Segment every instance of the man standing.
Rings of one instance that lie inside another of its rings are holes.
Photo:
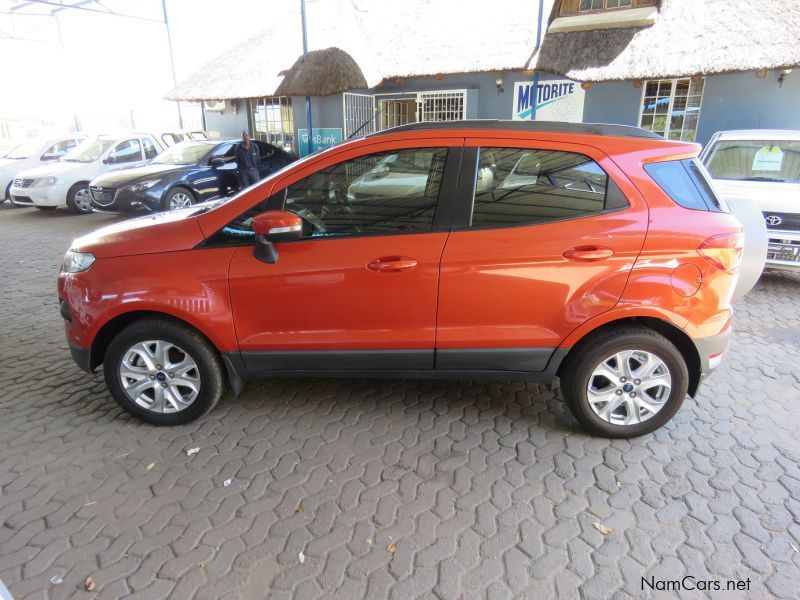
[[[257,167],[259,159],[259,155],[258,148],[256,144],[251,143],[249,135],[246,131],[242,131],[242,142],[236,146],[235,155],[238,168],[239,189],[242,190],[258,182],[260,178],[260,175]]]

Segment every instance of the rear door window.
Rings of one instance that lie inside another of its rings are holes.
[[[144,155],[147,160],[154,158],[158,154],[158,150],[153,142],[150,138],[143,138],[142,143],[144,150]]]
[[[142,160],[141,145],[138,139],[130,139],[119,143],[112,151],[109,156],[109,158],[114,164],[133,162]]]
[[[619,189],[597,163],[589,157],[578,153],[539,149],[480,147],[474,194],[471,227],[475,228],[519,226],[579,218],[627,207],[628,203]]]

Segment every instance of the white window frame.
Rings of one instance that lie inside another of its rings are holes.
[[[691,83],[691,77],[683,77],[681,78],[675,78],[671,79],[671,85],[668,110],[666,117],[666,125],[664,133],[665,139],[670,139],[669,136],[675,98],[675,94],[678,81],[687,80]],[[662,79],[644,80],[641,87],[642,91],[641,93],[638,111],[639,112],[638,127],[642,128],[644,101],[646,96],[647,84],[653,81],[663,81],[670,78],[664,78]],[[706,86],[706,78],[702,77],[703,84],[700,96],[700,100],[697,113],[697,127],[695,135],[699,129],[703,98]],[[682,124],[681,129],[681,134],[683,134],[684,129]]]
[[[264,97],[257,97],[248,99],[249,118],[251,130],[254,139],[275,145],[293,152],[295,151],[294,128],[292,100],[291,96],[268,96]],[[264,101],[264,125],[267,129],[261,133],[257,128],[257,113],[259,106],[259,101]],[[275,113],[277,108],[278,120],[271,118]],[[266,100],[271,100],[268,105]]]

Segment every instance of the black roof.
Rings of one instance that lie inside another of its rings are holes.
[[[426,130],[456,130],[469,129],[482,130],[547,132],[643,138],[664,140],[664,138],[657,134],[637,127],[612,124],[591,124],[548,121],[510,120],[488,119],[473,119],[471,120],[441,121],[427,121],[402,125],[371,134],[369,137],[377,136],[396,132]]]

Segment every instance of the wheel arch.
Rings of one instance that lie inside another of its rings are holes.
[[[187,327],[205,339],[220,354],[219,347],[207,334],[190,322],[168,313],[155,310],[137,310],[122,313],[113,317],[103,324],[93,338],[90,350],[90,368],[93,370],[102,363],[111,340],[122,330],[133,323],[145,319],[158,319],[175,323]]]
[[[608,321],[584,334],[561,358],[556,374],[561,377],[565,365],[570,361],[566,359],[581,347],[597,336],[607,332],[611,329],[621,329],[627,326],[643,326],[651,329],[662,335],[675,345],[685,360],[689,374],[688,394],[693,398],[699,386],[702,371],[701,360],[696,346],[689,335],[682,329],[660,318],[649,316],[630,316]]]

